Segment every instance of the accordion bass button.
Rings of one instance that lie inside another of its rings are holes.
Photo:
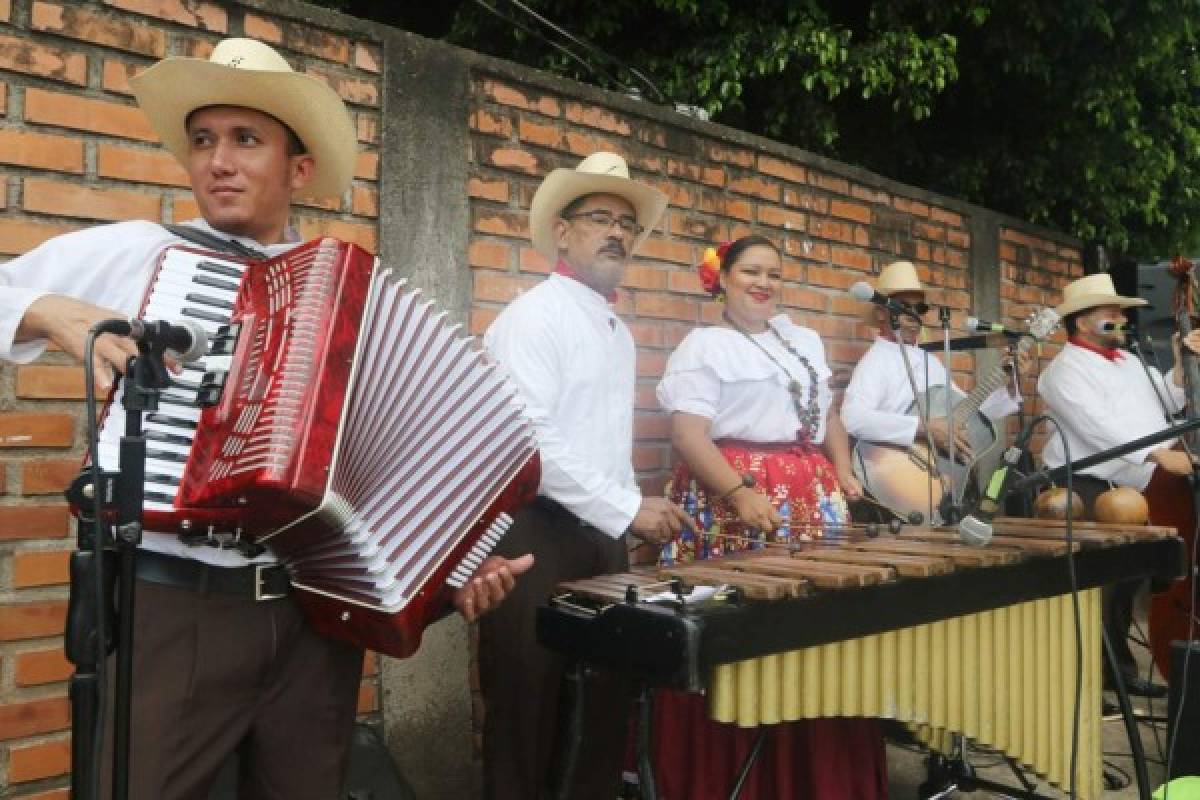
[[[350,611],[343,611],[340,616],[341,621],[345,622],[349,621],[350,617]]]

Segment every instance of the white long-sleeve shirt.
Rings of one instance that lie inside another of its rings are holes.
[[[913,444],[918,426],[918,416],[908,413],[915,399],[907,374],[902,353],[907,355],[918,391],[923,392],[926,386],[944,386],[947,382],[947,370],[937,357],[912,345],[901,346],[897,343],[878,337],[855,367],[844,395],[841,417],[849,435],[866,441],[907,446]],[[990,418],[999,419],[1017,411],[1017,404],[1007,389],[1001,388],[989,395],[980,406],[980,411]]]
[[[42,355],[48,341],[14,342],[16,331],[30,304],[46,294],[67,295],[133,317],[137,315],[160,253],[171,244],[189,244],[160,225],[145,221],[129,221],[90,228],[52,238],[26,254],[0,265],[0,360],[26,364]],[[250,563],[269,563],[275,559],[266,553],[250,562],[234,550],[185,546],[175,534],[146,531],[141,545],[149,550],[223,566],[240,566]],[[218,232],[201,219],[184,223],[225,239],[232,238],[271,257],[285,252],[300,244],[293,231],[287,243],[269,246]]]
[[[542,283],[518,297],[494,321],[484,336],[484,346],[514,380],[537,432],[542,472],[539,493],[557,502],[583,520],[615,538],[628,528],[642,503],[632,464],[635,350],[631,334],[603,297],[575,279],[553,273]]]
[[[1063,429],[1069,446],[1071,460],[1075,460],[1168,428],[1159,394],[1172,415],[1183,409],[1185,398],[1183,390],[1174,384],[1172,369],[1165,377],[1156,368],[1145,366],[1133,353],[1125,353],[1114,362],[1100,354],[1068,342],[1044,370],[1038,381],[1038,390],[1050,412]],[[1148,483],[1156,465],[1145,462],[1150,451],[1170,446],[1174,440],[1154,445],[1087,469],[1084,473],[1116,484],[1142,490]],[[1059,436],[1052,430],[1041,455],[1046,467],[1053,468],[1065,464],[1064,451]]]

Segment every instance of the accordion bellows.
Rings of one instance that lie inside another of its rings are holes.
[[[176,531],[217,523],[269,547],[284,562],[311,623],[322,633],[401,657],[415,651],[423,626],[444,612],[448,591],[463,584],[507,529],[512,510],[535,495],[539,476],[534,432],[514,388],[499,369],[430,302],[359,247],[324,238],[245,269],[229,323],[236,335],[223,379],[205,381],[220,387],[201,414],[171,508],[148,516],[147,527],[169,520]],[[177,248],[201,259],[213,256]]]

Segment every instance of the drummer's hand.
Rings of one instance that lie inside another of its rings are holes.
[[[691,528],[691,520],[679,506],[662,497],[643,497],[640,507],[630,525],[630,533],[641,539],[658,544],[665,543],[676,537],[685,528]]]
[[[862,497],[863,491],[862,485],[858,478],[849,470],[839,470],[837,478],[844,496],[847,501],[855,501]]]
[[[1146,459],[1172,474],[1186,476],[1193,473],[1194,467],[1188,454],[1182,451],[1165,448],[1152,451]]]
[[[748,527],[756,528],[768,533],[774,532],[782,523],[782,518],[772,505],[766,496],[750,487],[741,486],[728,497],[729,502],[734,508],[740,521]]]
[[[513,588],[517,576],[529,570],[534,565],[534,555],[527,554],[511,560],[498,556],[492,556],[484,561],[465,585],[454,592],[452,602],[455,608],[468,623],[475,621],[482,614],[498,605]]]

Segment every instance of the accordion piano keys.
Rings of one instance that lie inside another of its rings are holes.
[[[284,562],[311,623],[320,632],[399,657],[414,652],[424,625],[440,616],[451,589],[465,582],[508,528],[512,512],[535,496],[540,474],[533,429],[513,386],[434,305],[360,248],[331,239],[317,239],[273,260],[246,264],[188,246],[168,249],[149,290],[142,317],[197,320],[215,342],[215,350],[162,396],[159,413],[148,417],[147,531],[211,531],[267,545]],[[115,469],[123,415],[113,413],[106,417],[98,459],[104,469]]]

